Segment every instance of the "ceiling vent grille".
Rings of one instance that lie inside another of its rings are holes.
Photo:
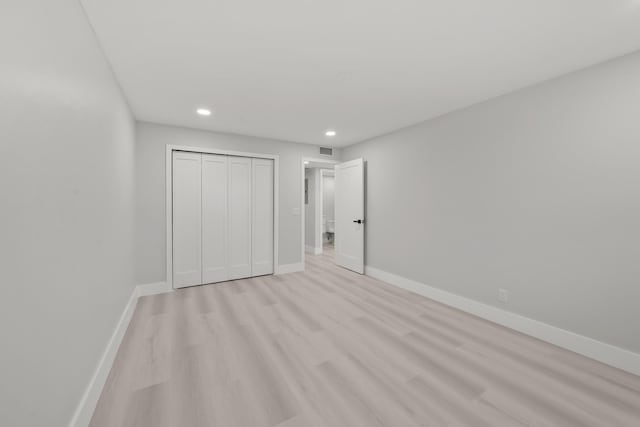
[[[320,154],[325,155],[332,156],[333,154],[333,149],[328,147],[320,147]]]

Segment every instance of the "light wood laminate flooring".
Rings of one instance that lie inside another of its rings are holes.
[[[533,426],[640,426],[640,378],[537,340],[371,278],[335,267],[329,250],[323,255],[307,257],[305,273],[260,277],[192,288],[140,298],[91,422],[92,427],[120,426],[179,427],[290,427]]]

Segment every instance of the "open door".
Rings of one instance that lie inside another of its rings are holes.
[[[363,158],[335,165],[335,250],[336,264],[364,275],[364,175]]]

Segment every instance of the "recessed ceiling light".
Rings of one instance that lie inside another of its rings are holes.
[[[308,161],[304,161],[304,164],[307,165],[310,163]]]
[[[327,130],[325,133],[326,136],[331,137],[336,136],[336,131],[332,130]]]
[[[202,116],[210,116],[211,114],[211,110],[204,108],[199,108],[196,110],[197,114],[198,114]]]

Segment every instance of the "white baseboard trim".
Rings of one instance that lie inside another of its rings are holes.
[[[285,274],[304,271],[304,263],[296,263],[292,264],[288,264],[282,265],[277,266],[275,274]]]
[[[369,266],[365,266],[365,274],[393,285],[410,291],[490,321],[550,343],[636,375],[640,375],[640,354],[636,353],[529,318],[461,296],[409,279]]]
[[[320,247],[305,246],[305,252],[310,253],[316,255],[322,254],[322,248]]]
[[[134,288],[127,304],[119,320],[93,375],[72,417],[69,427],[85,427],[89,425],[94,411],[114,361],[121,342],[129,324],[136,307],[138,295],[138,288]]]
[[[166,282],[158,282],[156,283],[137,285],[133,290],[129,300],[109,341],[100,361],[76,410],[68,427],[87,427],[89,424],[107,378],[110,372],[118,350],[136,307],[137,301],[139,297],[174,291]]]
[[[153,295],[169,292],[171,292],[174,290],[165,282],[158,282],[154,283],[137,285],[138,297]]]

